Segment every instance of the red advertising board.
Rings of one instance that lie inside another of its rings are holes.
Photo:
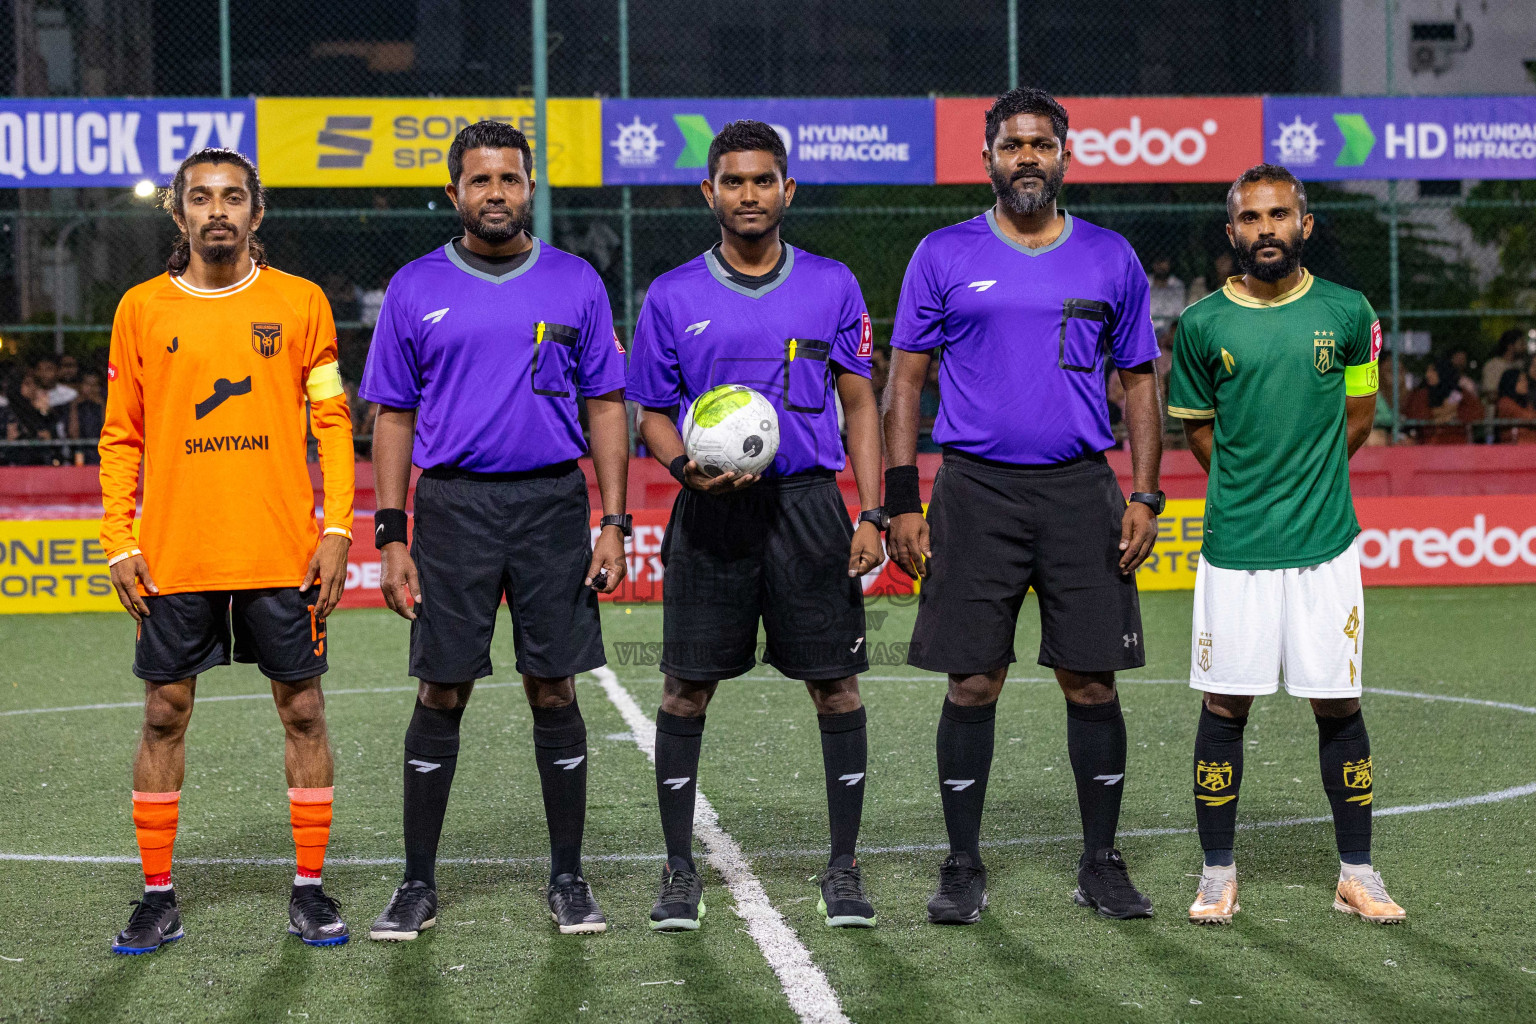
[[[1507,495],[1495,496],[1360,498],[1355,503],[1363,531],[1358,541],[1365,585],[1442,585],[1536,583],[1536,495]]]
[[[1263,159],[1263,102],[1261,97],[1088,97],[1059,99],[1070,117],[1069,146],[1074,155],[1067,181],[1081,183],[1227,182]],[[982,161],[985,113],[993,98],[937,98],[935,112],[935,176],[937,184],[985,182],[987,178]]]

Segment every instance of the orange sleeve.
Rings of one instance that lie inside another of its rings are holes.
[[[131,293],[124,296],[115,314],[110,344],[106,409],[99,442],[100,480],[104,510],[101,526],[101,543],[109,560],[137,547],[132,527],[136,509],[136,495],[144,446],[144,420],[143,387],[137,330],[137,302]]]
[[[318,453],[323,479],[324,501],[324,531],[332,533],[342,532],[351,539],[355,475],[353,437],[350,406],[339,375],[336,328],[328,300],[318,288],[313,288],[310,306],[308,348],[305,370],[311,429],[318,441]]]

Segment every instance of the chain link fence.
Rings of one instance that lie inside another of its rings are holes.
[[[1015,82],[1040,85],[1062,95],[1337,93],[1341,63],[1339,0],[1147,0],[1130,13],[1117,0],[1081,0],[1069,6],[974,0],[823,3],[792,0],[758,10],[687,0],[563,0],[548,9],[550,96],[868,96],[996,94]],[[531,93],[530,4],[448,0],[312,5],[290,0],[248,0],[226,4],[228,49],[221,46],[221,4],[214,0],[13,0],[15,17],[0,28],[0,63],[21,95],[173,95],[523,96]],[[1406,346],[1383,377],[1379,440],[1494,443],[1536,437],[1483,374],[1512,337],[1516,361],[1530,362],[1536,343],[1536,182],[1407,182],[1309,186],[1318,225],[1306,261],[1316,274],[1362,290]],[[81,376],[102,372],[114,306],[125,289],[161,271],[175,230],[166,214],[122,193],[101,189],[0,190],[0,381],[13,411],[48,384],[56,367],[35,363],[64,356],[66,382],[81,392]],[[273,264],[322,284],[338,317],[344,379],[359,380],[383,284],[395,270],[460,231],[455,213],[437,189],[277,189],[261,232]],[[975,215],[993,201],[987,186],[803,186],[784,226],[789,242],[847,263],[860,280],[882,345],[886,342],[906,261],[925,233]],[[625,337],[650,281],[716,242],[719,230],[693,187],[556,189],[552,242],[587,258],[604,277]],[[1069,176],[1062,203],[1075,214],[1125,234],[1144,260],[1169,318],[1229,273],[1222,185],[1073,185]],[[0,461],[90,461],[92,416],[70,409],[7,419]],[[1424,384],[1448,374],[1470,378],[1472,388]],[[359,434],[371,426],[359,408]]]

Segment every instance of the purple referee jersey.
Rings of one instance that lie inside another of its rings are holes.
[[[529,257],[516,268],[498,277],[468,266],[450,244],[403,266],[389,282],[359,390],[365,400],[418,411],[412,462],[421,468],[448,467],[483,473],[526,471],[577,458],[587,450],[578,419],[577,395],[596,396],[624,387],[625,359],[613,329],[610,305],[601,278],[587,262],[535,239]]]
[[[1159,352],[1149,307],[1149,282],[1130,244],[1120,234],[1067,215],[1059,239],[1035,250],[1004,237],[990,209],[982,216],[933,232],[920,243],[909,264],[902,287],[891,345],[911,352],[942,348],[939,408],[933,432],[934,442],[980,457],[1016,464],[1052,464],[1114,447],[1105,392],[1106,360],[1121,368],[1154,361]]]
[[[700,394],[721,384],[743,384],[760,392],[778,410],[781,446],[765,476],[781,476],[819,468],[841,471],[846,461],[838,424],[834,366],[869,378],[872,343],[870,322],[858,284],[846,265],[787,246],[784,264],[775,277],[754,289],[734,281],[711,251],[657,278],[651,285],[638,318],[628,373],[627,398],[651,408],[678,407],[679,421]]]

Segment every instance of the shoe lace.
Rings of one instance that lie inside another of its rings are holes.
[[[126,930],[130,932],[151,926],[156,920],[165,907],[164,903],[159,901],[140,899],[135,899],[129,904],[135,908],[131,913]]]
[[[308,920],[321,924],[331,923],[340,919],[340,904],[336,899],[325,893],[319,885],[297,886],[298,891],[293,898]]]
[[[1129,877],[1128,870],[1118,851],[1112,851],[1111,856],[1104,860],[1093,864],[1092,869],[1109,890],[1116,896],[1131,898],[1139,895]]]
[[[1367,875],[1356,876],[1366,894],[1372,901],[1380,903],[1389,903],[1393,902],[1386,890],[1382,879],[1379,873],[1373,872]]]
[[[862,887],[860,871],[855,865],[854,867],[830,869],[823,876],[823,880],[830,890],[834,899],[862,901],[866,898]]]
[[[1224,878],[1215,876],[1203,876],[1199,886],[1197,899],[1197,903],[1212,905],[1219,903],[1224,893],[1228,880]]]
[[[572,882],[560,884],[554,888],[555,894],[565,905],[569,909],[581,914],[585,914],[596,909],[595,902],[589,886],[582,880],[573,880]]]
[[[965,895],[976,877],[981,873],[979,868],[946,861],[940,873],[939,895],[954,898]]]
[[[416,905],[425,901],[432,890],[426,886],[401,886],[397,890],[389,908],[394,914],[403,917],[413,910]]]
[[[687,902],[691,900],[691,892],[694,882],[698,878],[697,873],[682,867],[669,872],[663,884],[660,899],[661,903],[682,902]]]

